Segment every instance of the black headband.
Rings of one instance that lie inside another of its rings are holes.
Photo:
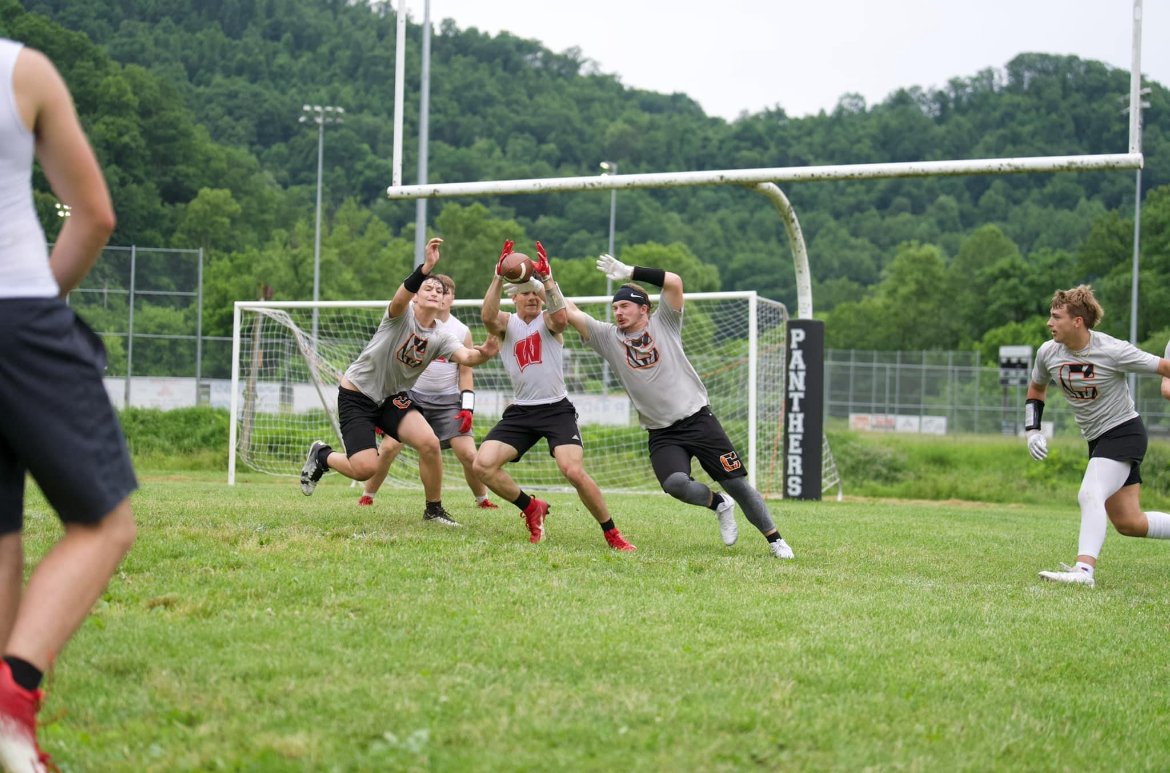
[[[625,286],[621,286],[613,296],[612,303],[616,303],[620,301],[630,301],[640,305],[649,306],[650,300],[646,294],[638,290]]]

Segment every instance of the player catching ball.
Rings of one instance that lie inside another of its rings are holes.
[[[1170,359],[1160,358],[1094,329],[1104,313],[1087,284],[1054,293],[1047,325],[1052,337],[1038,349],[1027,395],[1025,425],[1028,450],[1037,461],[1047,458],[1047,441],[1040,427],[1048,383],[1057,383],[1073,411],[1078,426],[1088,445],[1089,461],[1077,496],[1082,514],[1076,565],[1061,564],[1061,570],[1039,572],[1042,579],[1093,587],[1096,562],[1105,541],[1107,517],[1121,535],[1170,540],[1170,514],[1142,510],[1140,503],[1141,466],[1147,447],[1147,433],[1126,383],[1127,372],[1162,374],[1162,394],[1170,400]]]
[[[584,469],[583,448],[575,407],[568,399],[563,370],[563,331],[568,325],[566,303],[554,279],[544,248],[537,242],[538,259],[532,269],[532,278],[521,284],[507,287],[516,305],[515,314],[499,311],[501,287],[513,242],[505,242],[494,277],[486,293],[481,315],[488,332],[502,340],[500,356],[513,384],[514,399],[481,444],[474,463],[475,473],[497,494],[519,507],[530,533],[530,542],[537,543],[544,539],[548,504],[525,493],[502,466],[518,459],[541,439],[545,439],[563,477],[576,488],[579,498],[601,526],[605,540],[615,551],[635,551],[615,526],[598,485]],[[548,308],[543,308],[547,296]]]
[[[746,472],[731,441],[709,407],[707,390],[683,350],[681,335],[685,290],[680,276],[660,269],[628,266],[609,255],[601,255],[596,267],[614,281],[636,280],[662,287],[661,302],[654,312],[647,292],[637,284],[623,284],[611,299],[615,324],[599,322],[570,304],[569,320],[589,347],[605,359],[622,384],[638,412],[643,427],[648,430],[650,460],[663,491],[684,502],[711,509],[717,517],[723,542],[730,547],[738,540],[734,509],[737,502],[748,519],[765,537],[775,558],[793,559],[793,551],[777,531],[762,495],[746,480]],[[690,476],[691,462],[695,458],[712,479],[719,482],[725,493],[716,493]]]

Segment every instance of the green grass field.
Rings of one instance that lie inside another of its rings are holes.
[[[658,495],[611,499],[619,527],[640,549],[634,556],[609,552],[594,521],[571,495],[553,494],[548,541],[533,547],[514,508],[480,514],[465,491],[448,491],[446,505],[466,526],[459,531],[421,522],[421,492],[385,490],[373,508],[356,507],[357,492],[332,475],[307,499],[292,481],[249,476],[229,490],[221,473],[141,473],[139,542],[49,679],[41,741],[65,771],[700,770],[1165,770],[1169,765],[1170,671],[1164,649],[1170,629],[1170,544],[1109,535],[1095,590],[1042,584],[1035,573],[1074,556],[1077,522],[1073,500],[1039,506],[872,501],[770,504],[798,559],[780,562],[741,515],[739,545],[723,547],[713,515]],[[32,561],[58,536],[56,521],[34,495],[26,535]]]

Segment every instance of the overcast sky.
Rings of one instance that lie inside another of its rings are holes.
[[[520,37],[538,39],[556,53],[575,46],[603,72],[617,75],[625,86],[665,93],[683,92],[696,100],[708,114],[727,118],[778,106],[794,117],[832,110],[843,93],[859,93],[873,106],[899,87],[942,87],[953,77],[968,77],[987,67],[1000,68],[1022,51],[1074,55],[1129,70],[1132,62],[1133,0],[930,0],[716,0],[430,0],[431,23],[451,17],[461,29],[475,28],[494,34],[506,30]],[[1170,85],[1170,0],[1143,0],[1141,63],[1143,74],[1163,85]],[[408,0],[407,9],[412,21],[422,22],[426,0]]]

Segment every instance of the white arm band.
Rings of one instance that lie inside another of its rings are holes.
[[[461,410],[464,410],[474,412],[475,396],[475,392],[472,390],[463,390],[461,393]]]

